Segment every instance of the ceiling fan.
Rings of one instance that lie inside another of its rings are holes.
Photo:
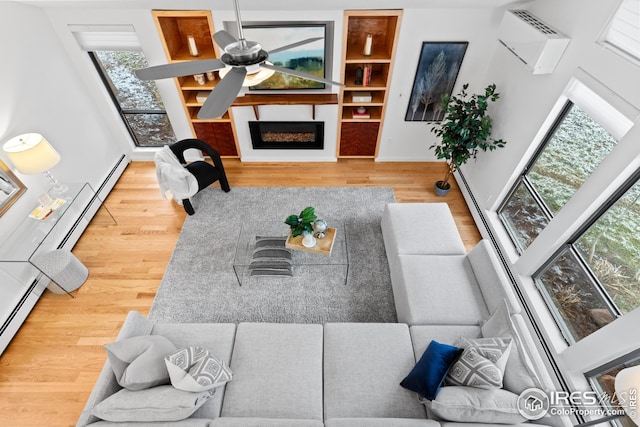
[[[217,32],[213,36],[213,40],[224,52],[220,59],[212,59],[188,61],[150,67],[134,71],[136,76],[142,80],[153,80],[205,73],[211,71],[220,70],[221,80],[209,94],[198,114],[198,119],[209,119],[220,118],[228,109],[238,95],[246,79],[254,76],[262,70],[277,72],[332,85],[344,86],[343,84],[302,72],[274,65],[267,61],[270,53],[275,53],[316,41],[322,38],[312,38],[300,41],[274,49],[269,52],[265,51],[259,43],[245,40],[240,15],[238,0],[234,0],[238,39],[226,31],[222,30]]]

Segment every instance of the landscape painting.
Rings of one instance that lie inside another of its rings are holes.
[[[316,39],[312,41],[283,51],[270,54],[268,61],[277,66],[296,70],[324,78],[325,74],[325,58],[326,24],[259,24],[255,25],[243,25],[245,39],[259,42],[267,52],[280,47],[307,40]],[[276,72],[273,76],[258,85],[250,87],[251,90],[269,90],[324,89],[326,84]]]
[[[405,121],[442,121],[445,112],[441,104],[442,96],[451,94],[464,56],[469,42],[423,42],[409,103],[405,117]]]

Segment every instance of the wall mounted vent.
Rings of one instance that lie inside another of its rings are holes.
[[[503,18],[498,34],[499,41],[520,59],[535,74],[547,74],[553,72],[561,57],[570,41],[568,37],[525,10],[507,10]]]

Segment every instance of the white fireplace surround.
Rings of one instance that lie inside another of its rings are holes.
[[[290,149],[253,149],[251,142],[251,137],[248,122],[257,120],[252,107],[233,107],[233,113],[241,159],[244,162],[285,161],[310,162],[337,162],[336,152],[337,134],[337,119],[338,109],[337,105],[315,105],[315,120],[313,118],[313,105],[263,105],[258,107],[261,121],[316,121],[324,122],[324,148],[311,150],[305,149],[296,150]]]

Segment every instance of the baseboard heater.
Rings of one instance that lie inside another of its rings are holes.
[[[554,356],[545,340],[540,327],[535,320],[532,310],[525,299],[517,281],[505,256],[485,216],[468,184],[468,183],[462,172],[458,169],[456,180],[461,181],[466,191],[466,194],[472,202],[474,208],[483,224],[483,228],[488,236],[501,262],[517,296],[527,315],[532,325],[537,338],[541,343],[544,351],[550,363],[556,377],[565,391],[569,391],[569,386],[555,360]]]

